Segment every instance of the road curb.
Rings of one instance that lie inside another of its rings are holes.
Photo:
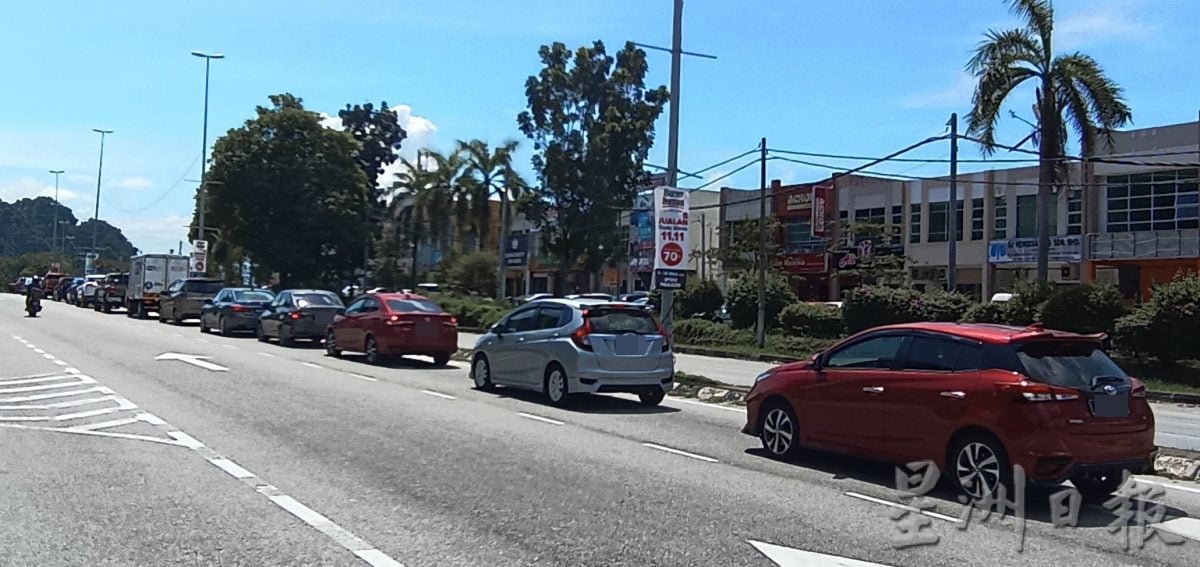
[[[739,360],[759,362],[780,363],[780,364],[807,360],[803,358],[780,355],[758,354],[751,354],[739,353],[717,349],[712,349],[705,347],[698,347],[683,345],[675,345],[674,350],[676,353]]]

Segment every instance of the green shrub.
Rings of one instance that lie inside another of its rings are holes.
[[[712,280],[692,278],[688,282],[686,288],[677,294],[675,300],[675,315],[681,318],[688,318],[700,316],[710,317],[718,312],[724,304],[725,299],[718,285]]]
[[[1132,314],[1121,319],[1114,338],[1119,348],[1153,356],[1162,364],[1172,365],[1181,360],[1200,358],[1200,276],[1187,274],[1167,283],[1154,286],[1150,300]]]
[[[782,310],[779,315],[779,323],[783,330],[789,334],[795,336],[830,338],[840,337],[845,331],[840,308],[823,304],[813,304],[800,302],[789,305]]]
[[[1021,281],[1017,283],[1013,289],[1011,298],[1005,307],[1011,325],[1024,327],[1036,322],[1043,322],[1042,309],[1056,289],[1052,284],[1047,284]]]
[[[962,316],[961,321],[967,323],[978,323],[1007,324],[1009,319],[1007,308],[1007,302],[987,302],[985,303],[977,303],[968,308]]]
[[[727,299],[727,305],[733,327],[738,328],[752,328],[756,326],[758,313],[758,297],[757,276],[748,275],[735,281],[730,287]],[[769,328],[778,324],[778,315],[787,305],[798,301],[786,278],[777,274],[768,274],[766,282],[766,324]]]
[[[676,343],[695,346],[707,346],[718,347],[728,345],[754,345],[754,337],[751,331],[734,329],[727,325],[716,323],[708,320],[692,318],[675,321],[673,325],[672,336]]]
[[[975,301],[967,295],[955,292],[949,292],[942,290],[936,290],[927,293],[917,301],[917,310],[924,321],[954,322],[958,321],[966,311],[975,305]]]
[[[883,325],[920,321],[924,319],[924,294],[914,289],[876,286],[865,286],[847,291],[845,295],[842,308],[842,315],[846,330],[850,333],[856,333],[863,330]]]
[[[498,302],[486,297],[474,297],[439,293],[437,294],[430,294],[430,298],[437,303],[448,313],[458,318],[460,327],[476,329],[485,329],[496,323],[506,314],[512,310],[512,306],[505,302]]]
[[[487,252],[473,252],[453,259],[444,269],[446,279],[452,288],[458,291],[474,293],[485,296],[494,296],[498,288],[497,272],[498,268],[498,259],[495,253]]]
[[[1039,320],[1048,328],[1086,334],[1109,332],[1113,331],[1117,320],[1126,314],[1126,307],[1120,294],[1114,287],[1107,285],[1083,284],[1083,285],[1061,286],[1051,292],[1042,306]]]

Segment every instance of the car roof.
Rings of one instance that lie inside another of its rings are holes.
[[[191,277],[187,278],[183,278],[185,282],[212,282],[221,283],[223,280],[217,278],[197,277]]]
[[[364,294],[380,299],[381,301],[392,300],[428,300],[429,298],[420,294],[397,292],[390,292],[386,293],[378,293]]]
[[[925,322],[917,322],[884,326],[873,329],[873,331],[886,329],[927,331],[946,334],[993,344],[1007,344],[1032,340],[1058,339],[1063,340],[1085,340],[1098,341],[1104,338],[1103,334],[1085,335],[1059,330],[1047,329],[1036,323],[1026,327],[981,323]]]
[[[555,304],[580,309],[588,307],[601,306],[623,306],[641,310],[642,306],[631,302],[626,302],[583,297],[574,299],[562,298],[549,298],[537,300],[529,303],[528,305],[540,305]]]
[[[280,292],[281,293],[285,292],[294,294],[317,293],[336,295],[334,292],[326,290],[317,289],[301,288],[295,289],[286,289]]]

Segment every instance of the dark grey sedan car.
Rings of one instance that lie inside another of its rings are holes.
[[[260,315],[275,297],[272,291],[248,288],[224,288],[200,309],[200,331],[205,334],[216,328],[223,336],[238,331],[256,332]]]
[[[277,337],[281,346],[291,346],[296,339],[308,339],[318,341],[324,338],[329,325],[337,314],[344,312],[344,306],[340,298],[334,293],[329,291],[308,289],[283,290],[264,309],[258,320],[257,335],[259,340],[265,342]]]

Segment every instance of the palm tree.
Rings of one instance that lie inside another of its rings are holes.
[[[489,234],[490,216],[489,201],[491,194],[499,194],[501,201],[501,223],[500,232],[502,241],[507,227],[507,203],[519,197],[524,187],[524,183],[514,169],[511,162],[519,143],[510,139],[492,151],[487,143],[480,140],[473,140],[466,142],[459,140],[457,149],[464,157],[466,164],[464,174],[473,180],[472,209],[477,234],[479,235],[478,250],[483,251],[487,245],[485,235]]]
[[[1025,21],[1023,27],[1001,31],[989,30],[966,66],[979,79],[973,97],[973,108],[968,119],[968,134],[977,136],[981,142],[983,154],[990,155],[995,149],[995,127],[1005,100],[1017,87],[1029,80],[1037,81],[1035,109],[1039,124],[1034,140],[1039,150],[1039,184],[1037,198],[1038,260],[1037,275],[1039,282],[1046,282],[1048,273],[1051,190],[1056,182],[1056,163],[1066,154],[1067,124],[1076,133],[1083,157],[1092,156],[1099,137],[1111,143],[1113,130],[1129,123],[1132,118],[1131,111],[1122,98],[1122,89],[1108,77],[1092,57],[1078,52],[1055,56],[1052,50],[1054,15],[1051,0],[1009,0],[1009,8]]]

